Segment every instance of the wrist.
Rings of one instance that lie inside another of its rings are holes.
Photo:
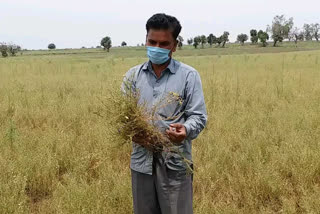
[[[186,136],[188,136],[190,131],[190,126],[187,124],[183,124],[184,128],[185,126]]]

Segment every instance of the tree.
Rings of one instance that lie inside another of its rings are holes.
[[[295,36],[293,32],[294,28],[293,30],[292,28],[288,35],[288,39],[290,43],[293,39],[293,42],[295,40]]]
[[[216,43],[217,43],[219,47],[220,45],[223,41],[222,36],[221,36],[216,39]]]
[[[289,41],[293,40],[295,44],[296,43],[297,45],[298,41],[303,41],[304,39],[304,34],[303,30],[298,29],[300,28],[295,27],[291,29],[289,33]]]
[[[313,30],[310,24],[304,24],[303,28],[304,30],[304,36],[307,41],[308,41],[312,40],[313,36],[313,32],[312,32]]]
[[[207,38],[207,40],[210,45],[211,48],[213,43],[214,44],[215,44],[217,39],[216,36],[215,36],[212,34],[210,34]]]
[[[200,38],[200,40],[202,48],[204,48],[204,46],[207,42],[207,37],[204,35],[203,34]]]
[[[193,39],[191,38],[187,40],[188,45],[191,45],[193,43]]]
[[[6,44],[4,43],[0,43],[0,50],[2,57],[7,57],[8,55],[7,50],[8,52],[8,48]]]
[[[273,46],[276,47],[276,43],[279,42],[281,43],[282,42],[284,38],[282,36],[278,35],[272,35],[272,40],[273,38],[274,42]]]
[[[250,34],[251,38],[250,39],[252,43],[252,44],[256,44],[258,41],[258,35],[257,30],[253,29],[251,31],[250,29]]]
[[[245,41],[246,42],[248,39],[248,35],[244,34],[239,34],[237,37],[237,41],[241,43],[243,46]]]
[[[258,38],[262,44],[263,47],[266,47],[268,43],[266,42],[269,40],[269,36],[268,33],[261,30],[258,32]]]
[[[277,42],[281,42],[285,39],[288,39],[290,30],[292,29],[293,25],[293,19],[292,17],[287,20],[284,15],[279,16],[278,14],[277,16],[275,16],[272,22],[272,27],[268,26],[267,31],[271,33],[272,33],[272,38],[274,41],[273,47],[274,46],[276,46]]]
[[[127,46],[127,44],[124,40],[121,44],[122,48],[124,46]]]
[[[48,46],[48,50],[49,49],[51,50],[56,49],[56,45],[54,43],[50,43]]]
[[[308,41],[312,40],[313,36],[312,34],[314,33],[312,32],[313,30],[310,24],[304,24],[303,26],[304,32],[304,36],[307,41]]]
[[[304,39],[304,33],[302,31],[297,35],[295,36],[297,41],[303,41]],[[297,43],[297,42],[296,41],[296,43]]]
[[[184,39],[183,38],[183,37],[179,35],[177,39],[178,41],[178,45],[179,49],[182,49]]]
[[[105,37],[101,40],[100,45],[104,47],[104,50],[108,50],[106,51],[109,52],[109,50],[112,46],[112,42],[110,37],[107,36]]]
[[[296,45],[298,41],[303,41],[304,37],[304,33],[303,32],[299,30],[300,29],[296,27],[292,29],[289,34],[289,38],[290,36],[295,43]]]
[[[9,44],[4,43],[0,43],[0,50],[1,54],[3,57],[7,57],[9,53],[12,56],[16,56],[16,55],[20,50],[21,52],[21,47],[18,45],[9,43]]]
[[[225,31],[221,37],[222,42],[222,46],[224,49],[226,42],[230,41],[229,40],[229,34],[230,36],[229,32]]]
[[[318,43],[319,39],[319,33],[320,27],[319,23],[314,23],[316,24],[311,24],[312,31],[312,35],[316,40]]]
[[[202,37],[198,36],[194,38],[193,41],[193,45],[196,49],[197,47],[200,43],[201,42],[201,38]]]
[[[21,49],[21,47],[17,45],[11,44],[7,46],[7,50],[11,55],[12,56],[16,56],[16,52],[17,54]]]

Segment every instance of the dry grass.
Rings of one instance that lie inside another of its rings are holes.
[[[99,98],[102,104],[93,112],[108,123],[104,126],[108,129],[110,140],[115,144],[114,146],[121,150],[124,144],[131,144],[134,142],[144,147],[148,150],[155,153],[162,153],[168,157],[172,155],[173,153],[181,157],[189,173],[193,172],[190,162],[178,148],[176,144],[170,141],[169,137],[166,132],[157,126],[161,120],[167,120],[179,117],[182,113],[174,117],[174,112],[166,118],[161,117],[158,113],[161,108],[165,108],[169,105],[173,103],[177,105],[182,105],[183,101],[181,97],[176,92],[169,92],[165,95],[149,109],[146,102],[140,99],[140,91],[134,87],[134,76],[130,77],[125,77],[120,90],[118,81],[108,90],[105,97]]]
[[[193,154],[195,165],[194,185],[195,213],[317,213],[320,209],[320,165],[319,161],[320,125],[320,84],[320,51],[309,52],[227,56],[179,57],[178,59],[191,65],[198,69],[201,75],[209,117],[208,125],[200,136],[193,144]],[[129,163],[131,148],[129,144],[122,145],[122,149],[115,148],[106,121],[100,119],[93,113],[101,104],[100,99],[106,96],[110,88],[121,83],[123,74],[133,65],[140,63],[145,59],[125,58],[88,58],[77,56],[44,56],[40,58],[28,56],[0,60],[0,213],[132,213],[132,208]]]
[[[160,152],[169,148],[174,145],[170,141],[169,137],[156,126],[156,123],[159,119],[155,113],[158,107],[162,104],[160,103],[149,110],[147,107],[146,103],[139,103],[140,98],[139,95],[139,91],[134,88],[132,80],[125,78],[122,86],[122,90],[120,90],[119,85],[114,85],[108,92],[107,96],[101,100],[101,107],[96,110],[95,114],[107,121],[106,127],[111,131],[110,135],[114,138],[114,142],[121,146],[126,143],[130,144],[133,140],[150,151],[155,152]]]

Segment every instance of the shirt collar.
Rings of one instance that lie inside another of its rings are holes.
[[[176,72],[175,67],[176,67],[176,63],[174,59],[171,58],[170,61],[169,65],[167,66],[166,70],[168,70],[173,74],[177,73]],[[142,70],[148,71],[152,71],[152,67],[150,59],[149,61],[144,64],[142,68]]]

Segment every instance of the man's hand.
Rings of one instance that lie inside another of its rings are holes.
[[[186,130],[185,126],[179,123],[173,123],[175,124],[170,124],[170,126],[168,130],[166,130],[166,132],[168,135],[171,141],[175,143],[181,143],[186,137]]]

